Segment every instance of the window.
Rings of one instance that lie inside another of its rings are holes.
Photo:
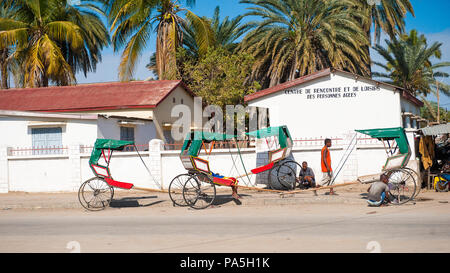
[[[49,128],[31,128],[32,139],[33,155],[50,154],[61,154],[63,150],[62,149],[62,127],[51,127]]]
[[[120,139],[126,141],[134,141],[134,127],[120,127]],[[124,149],[124,151],[133,151],[134,149],[134,147],[130,146],[126,146]]]
[[[174,142],[173,138],[172,137],[171,130],[164,130],[163,132],[165,140],[166,143],[169,144],[173,144]]]
[[[173,101],[173,103],[176,103],[176,98],[174,96]]]
[[[181,99],[181,104],[183,104],[183,99]]]
[[[126,127],[122,126],[124,127],[120,127],[120,139],[126,141],[134,141],[134,127]]]

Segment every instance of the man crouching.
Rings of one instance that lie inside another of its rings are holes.
[[[383,205],[388,202],[389,198],[389,188],[388,184],[389,178],[386,174],[381,174],[380,177],[380,181],[374,183],[369,187],[368,192],[368,198],[367,203],[368,201],[369,206],[374,206],[378,207]]]

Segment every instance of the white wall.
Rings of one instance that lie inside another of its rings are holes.
[[[98,123],[98,138],[116,139],[120,141],[120,125],[118,122],[121,118],[106,118],[99,116]],[[156,138],[156,129],[153,121],[137,120],[135,121],[137,124],[133,126],[135,129],[135,143],[139,145],[146,144],[152,139]]]
[[[25,158],[8,160],[9,187],[9,191],[41,192],[71,191],[75,190],[74,185],[71,183],[70,172],[71,165],[67,156],[61,157],[42,156],[39,158]]]
[[[11,147],[27,147],[31,148],[32,144],[31,128],[38,128],[33,124],[40,123],[39,127],[62,127],[62,145],[67,146],[74,144],[78,144],[93,145],[97,138],[101,138],[120,139],[120,127],[118,123],[119,118],[111,118],[107,119],[99,116],[98,120],[92,119],[93,120],[60,119],[48,118],[4,116],[0,118],[0,145]],[[135,142],[138,144],[148,144],[148,142],[156,137],[156,130],[153,122],[149,121],[139,120],[135,126]],[[54,122],[60,123],[62,125],[53,125]]]
[[[28,132],[28,128],[27,123],[29,122],[22,118],[12,117],[0,117],[0,144],[3,145],[13,147],[32,147],[32,142],[31,137]]]
[[[63,155],[13,155],[7,152],[8,148],[4,146],[0,147],[0,179],[0,192],[16,191],[37,192],[57,192],[61,191],[76,192],[82,182],[94,176],[89,166],[90,149],[81,150],[78,145],[71,145]],[[140,152],[143,160],[153,175],[148,174],[147,170],[135,152],[114,152],[110,166],[111,173],[114,179],[118,181],[132,183],[137,187],[167,189],[171,180],[178,175],[187,172],[183,167],[179,157],[179,151],[168,151],[161,149],[160,140],[154,139],[149,142],[149,151]],[[266,164],[268,154],[258,146],[254,148],[241,148],[241,154],[245,167],[245,171],[239,156],[237,149],[216,149],[209,156],[201,152],[200,157],[210,161],[210,167],[213,172],[223,175],[236,177],[257,167]],[[336,183],[354,181],[357,177],[381,172],[381,168],[387,159],[381,142],[373,140],[360,140],[357,146],[345,164],[336,180]],[[291,158],[300,163],[306,160],[316,175],[316,180],[320,180],[322,176],[320,164],[320,153],[321,145],[320,141],[311,141],[311,144],[300,143],[294,144]],[[332,167],[336,173],[340,162],[348,146],[348,140],[343,139],[335,142],[331,149]],[[239,185],[266,184],[269,171],[256,175],[250,176],[250,184],[247,177],[239,178]]]
[[[62,145],[67,146],[74,143],[94,143],[97,136],[97,120],[86,120],[63,119],[30,117],[14,116],[2,116],[0,119],[0,139],[0,145],[3,145],[13,147],[32,147],[32,141],[31,128],[37,128],[34,124],[39,123],[41,127],[62,127]],[[56,122],[64,125],[53,125],[52,122]]]

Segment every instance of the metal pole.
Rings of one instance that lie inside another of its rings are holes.
[[[439,104],[439,84],[437,80],[436,79],[437,95],[437,121],[439,125],[440,121],[440,111],[439,107],[440,109]]]

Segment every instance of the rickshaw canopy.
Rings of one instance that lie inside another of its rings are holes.
[[[94,145],[89,162],[91,164],[98,164],[98,160],[100,159],[102,152],[103,149],[118,150],[123,150],[124,147],[128,145],[132,145],[135,143],[132,141],[127,141],[108,139],[97,139]]]
[[[280,146],[281,148],[285,148],[291,145],[288,141],[288,138],[291,139],[291,136],[287,126],[283,125],[285,126],[270,127],[257,130],[246,133],[247,135],[255,137],[259,139],[262,138],[267,138],[273,136],[277,136],[279,141]]]
[[[236,138],[236,136],[227,134],[199,131],[192,131],[187,134],[181,150],[181,154],[184,155],[197,156],[202,147],[203,142],[208,143],[215,141],[223,141],[232,140]]]
[[[407,138],[403,127],[396,127],[394,128],[386,128],[374,129],[356,130],[354,131],[364,134],[368,135],[379,140],[395,140],[398,146],[400,154],[404,154],[409,153],[409,146]]]

